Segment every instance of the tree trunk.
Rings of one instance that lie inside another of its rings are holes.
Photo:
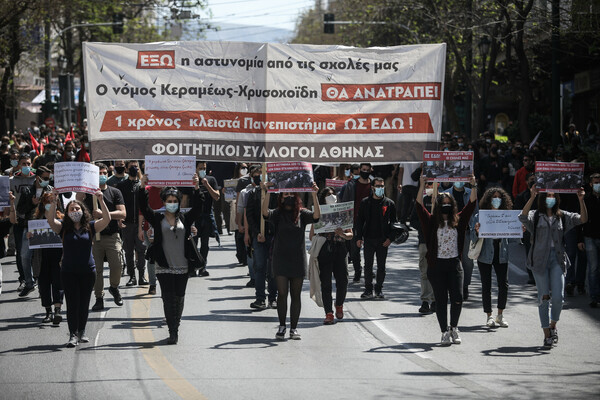
[[[11,97],[10,89],[11,83],[14,78],[14,69],[20,58],[21,52],[20,39],[20,22],[18,18],[13,18],[10,23],[10,38],[9,61],[4,71],[0,85],[0,134],[5,135],[8,129],[6,122],[7,116],[6,114],[7,106],[12,105],[11,109],[12,115],[8,117],[11,119],[11,129],[14,129],[14,105],[15,101],[13,89]],[[10,132],[11,134],[15,132]]]

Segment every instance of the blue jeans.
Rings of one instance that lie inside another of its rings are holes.
[[[581,285],[585,285],[587,259],[585,251],[580,251],[577,246],[577,229],[572,229],[565,234],[565,246],[567,255],[571,263],[571,268],[567,269],[566,279],[566,283]]]
[[[268,272],[268,263],[270,239],[266,237],[266,241],[262,243],[258,242],[257,238],[254,238],[252,243],[253,251],[253,268],[255,283],[255,292],[257,301],[262,301],[266,300],[266,282],[268,281],[269,300],[272,301],[276,300],[277,289],[275,281]]]
[[[33,287],[34,285],[32,265],[33,250],[29,248],[29,240],[27,237],[27,229],[23,230],[22,239],[21,250],[20,254],[24,277],[26,287]]]
[[[587,256],[587,267],[589,291],[590,296],[592,300],[599,301],[600,299],[600,239],[590,238],[592,237],[586,237],[584,238]]]
[[[247,251],[247,263],[249,274],[251,280],[255,280],[254,262],[254,258],[255,256],[253,252]]]
[[[539,316],[542,328],[549,328],[550,324],[550,319],[555,322],[559,321],[564,295],[564,288],[565,278],[561,267],[558,262],[555,250],[551,248],[549,256],[547,268],[541,273],[533,271],[536,283],[538,293],[539,309]],[[549,299],[544,299],[544,295],[550,297]],[[551,308],[549,314],[549,307],[551,303]]]

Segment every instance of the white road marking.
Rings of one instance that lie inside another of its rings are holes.
[[[417,349],[411,348],[405,345],[403,340],[394,333],[387,328],[385,326],[378,318],[373,317],[369,317],[372,323],[376,325],[381,331],[404,348],[423,359],[430,359],[430,356]]]

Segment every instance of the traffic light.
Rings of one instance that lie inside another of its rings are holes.
[[[324,33],[327,34],[334,34],[335,32],[333,21],[335,20],[334,18],[334,14],[332,13],[327,13],[325,14],[324,15]]]
[[[121,13],[115,13],[113,16],[113,21],[114,25],[112,27],[113,34],[123,34],[124,15]]]

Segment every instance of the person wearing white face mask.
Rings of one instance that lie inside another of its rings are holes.
[[[335,324],[332,303],[332,274],[335,278],[336,286],[335,311],[335,317],[339,320],[344,318],[343,305],[346,297],[348,284],[347,259],[347,251],[346,242],[352,239],[353,234],[351,229],[344,230],[338,227],[334,232],[324,233],[318,235],[324,239],[317,257],[321,287],[321,294],[326,317],[323,323],[327,325]],[[324,205],[335,204],[337,200],[334,189],[330,187],[325,187],[319,195],[319,204]],[[314,235],[314,225],[310,233],[311,241]],[[319,242],[313,242],[313,247],[314,245]]]
[[[372,194],[361,201],[355,224],[356,238],[356,245],[359,249],[364,245],[365,269],[364,267],[365,290],[361,296],[362,299],[384,299],[383,286],[386,273],[386,261],[388,248],[394,239],[391,227],[397,220],[395,204],[391,199],[385,197],[385,186],[384,179],[380,177],[375,177],[372,182]],[[373,267],[375,255],[377,259],[377,270],[375,286],[373,288]]]
[[[61,280],[67,305],[67,317],[70,337],[66,347],[74,347],[81,343],[90,342],[85,332],[89,311],[89,304],[92,291],[96,278],[95,263],[92,251],[92,242],[94,234],[103,230],[110,223],[110,214],[103,198],[102,192],[98,190],[95,194],[102,210],[102,217],[95,222],[84,204],[77,200],[70,201],[66,208],[66,214],[62,220],[56,219],[56,210],[58,198],[58,192],[52,192],[51,206],[46,215],[47,220],[51,228],[62,238],[63,246],[63,255],[61,265]]]
[[[482,299],[484,312],[487,314],[486,326],[490,328],[498,327],[508,327],[508,323],[504,316],[503,312],[506,307],[508,292],[508,238],[498,239],[484,238],[482,244],[481,251],[477,260],[482,283]],[[496,187],[487,189],[480,202],[480,209],[485,210],[508,210],[512,209],[512,201],[508,193],[501,188]],[[492,284],[492,267],[495,271],[498,285],[498,303],[497,301],[498,314],[495,319],[492,315],[491,286]],[[478,239],[480,225],[479,220],[479,215],[477,212],[471,220],[471,241],[477,241]]]
[[[577,194],[579,199],[580,213],[572,213],[560,209],[560,197],[552,192],[544,192],[539,194],[537,211],[529,211],[538,194],[538,190],[534,184],[531,188],[531,197],[518,217],[528,231],[532,232],[532,244],[527,259],[528,267],[533,272],[538,293],[538,307],[541,326],[544,332],[544,348],[550,348],[558,342],[558,335],[556,326],[561,313],[565,286],[565,274],[570,265],[570,261],[566,254],[564,243],[564,234],[579,225],[587,222],[588,218],[587,209],[584,200],[585,192],[582,187]]]
[[[189,271],[194,270],[201,261],[197,254],[196,246],[191,236],[191,226],[203,212],[204,196],[199,190],[199,180],[197,175],[193,176],[194,186],[191,201],[191,209],[185,213],[180,213],[180,206],[183,195],[177,188],[171,187],[162,188],[160,195],[165,207],[165,213],[163,214],[154,211],[148,204],[148,194],[145,188],[148,181],[147,175],[144,175],[139,189],[138,200],[139,209],[154,231],[154,240],[148,251],[147,256],[156,263],[156,273],[160,286],[164,312],[169,331],[168,344],[178,344],[178,331],[184,306],[184,299],[188,278]]]
[[[590,176],[590,181],[591,193],[586,194],[585,199],[585,203],[589,214],[587,223],[582,228],[583,244],[579,244],[580,248],[583,245],[587,255],[587,267],[589,295],[591,300],[589,304],[591,308],[597,308],[600,301],[600,229],[597,228],[600,223],[600,174],[596,173]]]

